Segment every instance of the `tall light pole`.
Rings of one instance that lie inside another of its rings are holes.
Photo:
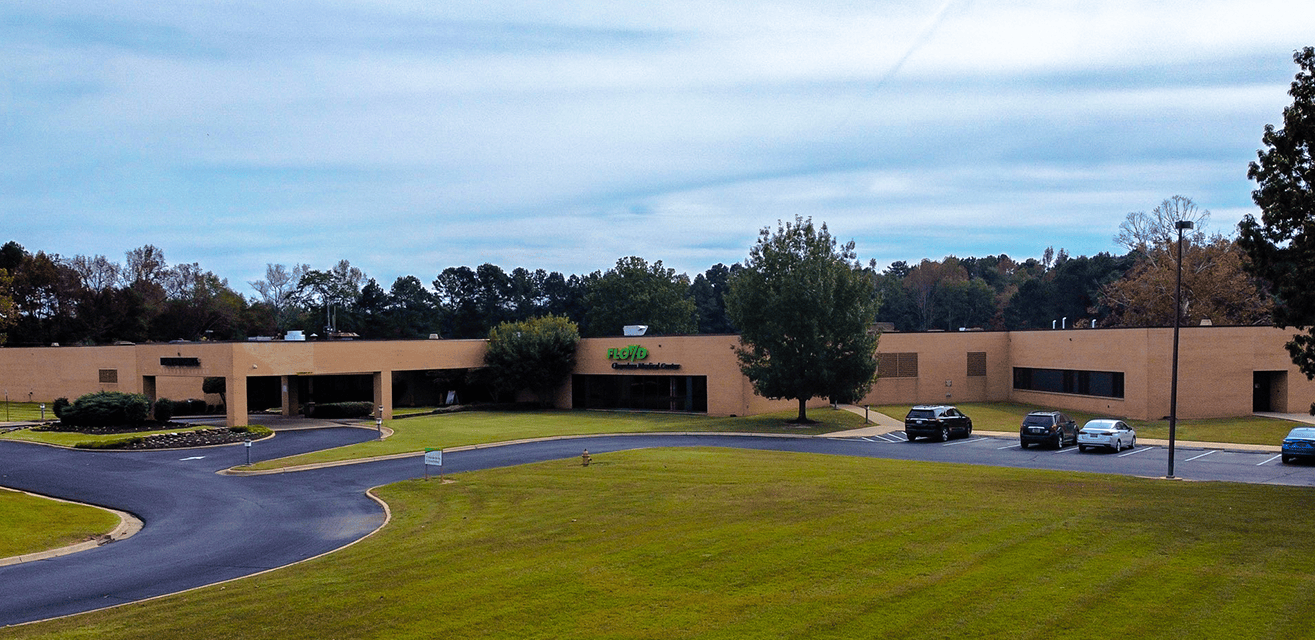
[[[1175,228],[1178,232],[1177,253],[1177,267],[1174,312],[1170,409],[1169,420],[1169,441],[1167,477],[1172,479],[1174,475],[1174,464],[1175,458],[1177,389],[1178,377],[1179,333],[1182,304],[1181,299],[1182,262],[1183,246],[1183,232],[1193,228],[1193,222],[1189,220],[1180,220],[1175,222]]]

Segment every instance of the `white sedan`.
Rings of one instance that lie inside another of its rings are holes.
[[[1107,447],[1117,452],[1125,448],[1132,448],[1136,446],[1136,433],[1131,427],[1121,420],[1107,419],[1095,419],[1087,422],[1078,432],[1078,443],[1080,452],[1092,447]]]

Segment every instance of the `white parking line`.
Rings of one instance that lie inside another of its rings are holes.
[[[1063,448],[1059,450],[1053,452],[1052,455],[1054,454],[1069,453],[1074,452],[1080,450],[1075,446],[1068,448]]]
[[[1021,443],[1015,443],[1010,445],[1002,447],[997,447],[997,450],[1009,449],[1012,448],[1021,447]]]
[[[1281,453],[1265,460],[1260,463],[1259,463],[1255,466],[1261,466],[1281,457]]]
[[[1124,457],[1145,451],[1152,449],[1152,447],[1143,447],[1141,448],[1135,449],[1126,453],[1118,454],[1118,457]]]
[[[867,442],[874,442],[871,438],[863,436],[864,437],[860,437],[860,440]]]
[[[182,461],[195,460],[203,459],[205,456],[192,456],[190,457],[183,458],[179,459]]]
[[[955,442],[950,442],[944,443],[940,446],[951,446],[965,444],[982,441],[988,439],[984,437],[978,437],[980,438],[969,440],[963,440]]]
[[[1185,462],[1195,460],[1212,454],[1217,452],[1219,450],[1210,450],[1205,453],[1186,459]]]

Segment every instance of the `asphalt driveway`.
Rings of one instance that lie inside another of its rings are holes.
[[[97,452],[68,450],[0,440],[0,485],[128,511],[145,522],[143,530],[132,538],[81,553],[0,568],[0,626],[82,612],[202,586],[282,566],[337,549],[376,530],[384,521],[383,508],[364,494],[368,488],[424,475],[422,459],[414,457],[262,476],[222,476],[215,471],[246,462],[243,446],[152,452]],[[1060,450],[1018,449],[1017,438],[975,437],[943,443],[906,442],[896,436],[836,438],[649,434],[559,439],[445,452],[443,472],[450,473],[577,457],[586,448],[593,454],[647,447],[712,446],[1120,474],[1153,477],[1165,475],[1167,449],[1140,444],[1133,452],[1114,455],[1076,452],[1076,446]],[[1280,465],[1271,453],[1179,448],[1175,460],[1178,478],[1315,486],[1315,465]],[[284,432],[251,448],[255,461],[371,439],[376,434],[364,429],[336,428]]]

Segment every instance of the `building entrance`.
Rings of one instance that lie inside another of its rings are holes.
[[[572,407],[582,409],[632,409],[639,410],[707,413],[707,376],[621,375],[573,375],[572,380]]]

